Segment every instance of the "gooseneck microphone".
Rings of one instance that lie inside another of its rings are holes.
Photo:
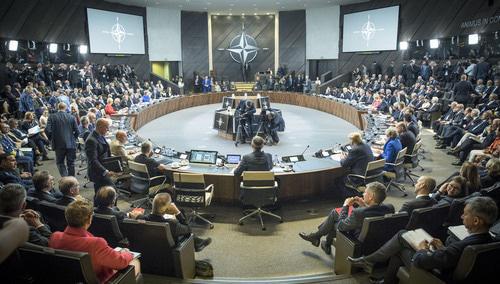
[[[305,153],[310,146],[311,145],[307,145],[307,146],[301,154],[302,155]]]

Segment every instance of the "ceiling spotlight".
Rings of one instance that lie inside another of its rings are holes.
[[[258,15],[256,14],[258,13],[254,13],[254,16]]]
[[[8,43],[8,50],[11,51],[17,51],[18,47],[18,41],[16,40],[10,40]]]
[[[79,48],[79,53],[82,54],[87,54],[88,52],[88,46],[86,45],[80,45]]]
[[[407,41],[403,41],[399,43],[399,46],[400,50],[407,50],[408,48],[408,43]]]
[[[49,52],[52,53],[57,53],[58,47],[59,46],[55,43],[51,43],[49,46]]]
[[[471,34],[469,35],[468,36],[468,43],[469,45],[473,45],[478,44],[479,40],[479,35],[477,34]]]
[[[245,16],[245,13],[240,14],[243,16]]]
[[[435,49],[439,47],[439,40],[437,39],[431,39],[430,42],[430,47],[431,49]]]

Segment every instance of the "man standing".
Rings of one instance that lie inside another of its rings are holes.
[[[461,79],[460,82],[456,83],[453,89],[453,100],[459,103],[463,104],[467,104],[471,102],[472,102],[472,98],[471,93],[476,94],[476,92],[471,82],[467,80],[467,75],[461,75]]]
[[[368,217],[383,216],[387,214],[394,213],[394,207],[391,205],[386,205],[382,204],[386,197],[386,190],[384,185],[379,182],[373,182],[368,184],[362,198],[358,197],[352,197],[345,200],[339,215],[334,208],[327,218],[318,228],[316,232],[308,234],[302,232],[298,235],[303,239],[312,243],[315,247],[319,246],[321,237],[326,235],[326,241],[321,243],[321,247],[326,254],[331,255],[331,246],[336,235],[337,230],[351,234],[357,238],[361,230],[363,224],[363,220]],[[357,203],[359,207],[353,210],[349,216],[349,206],[352,206]]]
[[[45,130],[47,134],[51,139],[52,144],[52,148],[55,152],[56,158],[56,162],[59,172],[62,177],[67,176],[75,176],[76,145],[79,134],[78,126],[75,117],[66,112],[68,106],[62,102],[58,104],[58,112],[49,116],[46,128]],[[65,159],[66,161],[66,167],[65,164]]]
[[[117,175],[115,173],[106,169],[103,164],[103,161],[111,156],[110,148],[105,138],[105,136],[109,129],[110,123],[107,119],[101,118],[97,120],[97,121],[95,130],[90,134],[85,143],[85,149],[87,160],[89,180],[94,183],[94,189],[96,194],[101,187],[106,186],[113,186],[113,182],[110,177]]]

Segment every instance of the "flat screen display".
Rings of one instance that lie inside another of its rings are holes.
[[[393,50],[397,50],[399,13],[399,6],[392,6],[390,7],[371,10],[344,15],[343,30],[343,52],[355,52],[374,51]]]
[[[141,16],[87,8],[87,16],[89,43],[91,53],[124,54],[145,54],[144,34],[143,21],[143,17]]]
[[[195,150],[191,150],[189,162],[191,163],[212,164],[216,164],[218,151],[211,151]]]
[[[239,163],[241,159],[241,155],[233,154],[227,154],[226,159],[228,164],[237,164]]]

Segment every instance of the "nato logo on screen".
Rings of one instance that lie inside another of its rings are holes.
[[[390,7],[366,11],[344,15],[343,42],[343,52],[381,51],[384,50],[397,50],[398,29],[399,11],[399,5]]]
[[[88,8],[87,13],[88,26],[90,49],[90,53],[128,54],[145,54],[143,23],[143,17],[134,15],[119,13]]]

